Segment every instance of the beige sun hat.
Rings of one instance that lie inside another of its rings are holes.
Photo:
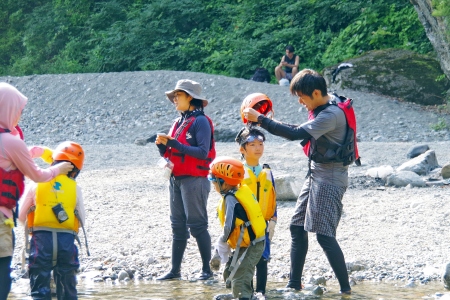
[[[205,108],[208,104],[208,100],[204,99],[201,95],[202,88],[200,84],[197,82],[187,79],[183,79],[178,81],[174,90],[165,92],[166,95],[169,100],[173,103],[174,95],[176,91],[184,91],[195,99],[203,100],[202,101]]]

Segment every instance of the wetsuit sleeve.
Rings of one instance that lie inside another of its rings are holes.
[[[174,148],[180,152],[193,157],[200,159],[205,159],[207,158],[211,143],[211,128],[209,122],[207,118],[203,116],[198,116],[194,121],[188,132],[192,137],[192,139],[188,139],[190,146],[182,144],[176,140],[170,140],[167,142],[167,146]]]
[[[242,219],[245,222],[249,220],[242,205],[239,203],[234,195],[226,195],[225,198],[226,204],[225,219],[223,231],[223,234],[221,238],[224,243],[229,239],[230,234],[234,231],[235,228],[236,218]]]
[[[157,147],[160,154],[160,156],[164,156],[165,152],[166,152],[167,146],[163,144],[156,144]]]
[[[223,233],[221,237],[222,242],[227,242],[228,239],[232,231],[234,230],[235,226],[236,216],[234,212],[235,207],[238,203],[237,199],[232,195],[226,195],[225,198],[225,208],[226,206],[225,215],[225,220],[223,229]]]
[[[302,128],[303,124],[301,125],[292,125],[283,123],[264,117],[261,123],[261,127],[265,129],[272,134],[283,137],[289,140],[301,140],[310,139],[311,135],[304,129]]]

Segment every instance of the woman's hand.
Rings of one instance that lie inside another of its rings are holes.
[[[73,170],[74,166],[69,162],[61,162],[63,163],[59,163],[55,166],[57,166],[59,170],[59,174],[63,175],[67,175],[69,172]]]
[[[258,122],[258,116],[262,115],[261,114],[252,108],[245,108],[243,112],[246,119],[251,122]]]
[[[173,138],[167,135],[157,135],[155,142],[155,144],[161,144],[166,145],[168,141],[168,140],[172,140]]]

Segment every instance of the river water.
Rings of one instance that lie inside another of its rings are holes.
[[[220,294],[226,294],[230,292],[223,283],[215,281],[199,282],[201,281],[191,282],[186,280],[165,282],[147,281],[132,281],[127,283],[82,281],[82,279],[77,286],[79,295],[79,299],[147,299],[156,300],[195,299],[213,299],[214,296]],[[405,287],[405,284],[401,282],[381,283],[367,282],[360,283],[352,287],[353,291],[351,296],[342,296],[338,294],[339,288],[338,284],[326,286],[327,291],[321,296],[313,295],[309,291],[295,292],[287,291],[283,289],[285,282],[269,282],[266,295],[266,299],[345,299],[358,300],[375,299],[379,300],[418,299],[450,299],[450,293],[444,289],[443,284],[438,282],[434,282],[424,285],[419,284],[414,287]],[[13,288],[8,300],[25,299],[32,299],[28,296],[29,290],[29,281],[26,279],[20,279],[13,284]]]

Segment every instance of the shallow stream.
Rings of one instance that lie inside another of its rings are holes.
[[[186,299],[213,299],[214,296],[220,294],[226,294],[231,291],[225,288],[224,284],[216,281],[200,282],[201,281],[191,282],[186,280],[165,282],[146,281],[122,283],[108,282],[96,283],[92,281],[80,281],[78,286],[79,299],[140,299],[163,300]],[[268,285],[267,299],[348,299],[357,300],[376,299],[380,300],[415,299],[439,299],[443,295],[442,299],[450,299],[450,293],[444,289],[442,283],[436,282],[432,282],[426,285],[418,285],[414,287],[406,287],[401,282],[381,283],[364,282],[353,286],[353,295],[344,297],[338,294],[339,289],[338,284],[324,287],[328,290],[321,296],[313,295],[309,291],[297,292],[293,292],[282,289],[284,282],[270,282]],[[25,299],[32,299],[28,296],[29,290],[29,281],[25,279],[21,279],[15,282],[8,300]]]

